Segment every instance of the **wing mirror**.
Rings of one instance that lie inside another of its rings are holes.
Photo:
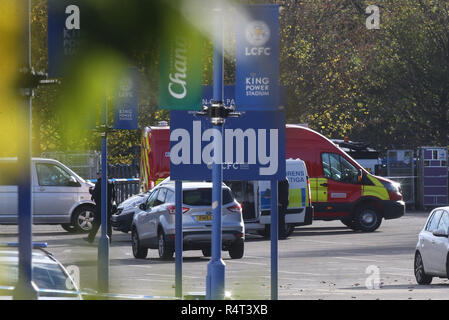
[[[440,229],[433,231],[433,233],[432,234],[437,237],[446,237],[447,239],[448,235],[448,232],[441,229]]]
[[[142,203],[139,205],[139,209],[145,211],[146,209],[146,204],[144,203]]]

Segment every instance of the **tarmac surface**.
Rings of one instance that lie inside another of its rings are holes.
[[[379,229],[372,233],[355,232],[347,228],[339,221],[314,221],[313,225],[305,227],[297,227],[292,235],[288,239],[279,241],[279,299],[321,300],[333,300],[337,299],[350,300],[406,300],[449,299],[449,280],[435,278],[430,286],[418,286],[415,280],[413,270],[414,253],[419,233],[425,222],[428,212],[411,212],[399,219],[383,221]],[[132,254],[130,235],[114,231],[110,251],[110,291],[116,293],[174,297],[175,293],[175,261],[160,261],[156,250],[150,250],[146,260],[135,259]],[[233,299],[270,299],[270,241],[255,235],[247,235],[245,245],[245,255],[242,259],[232,260],[226,251],[221,253],[226,266],[226,291],[231,292]],[[33,241],[44,241],[48,243],[48,250],[66,266],[74,266],[79,273],[80,287],[95,289],[97,284],[97,248],[99,233],[94,244],[90,245],[82,239],[85,235],[68,233],[58,225],[34,225],[33,230]],[[185,251],[183,255],[183,294],[193,292],[205,292],[208,258],[203,257],[201,251]],[[9,241],[17,241],[17,226],[0,225],[0,242]]]

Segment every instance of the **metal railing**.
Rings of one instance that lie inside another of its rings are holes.
[[[131,178],[127,179],[123,178],[125,179],[109,179],[109,181],[113,182],[115,186],[116,194],[116,203],[119,204],[124,201],[130,197],[139,193],[140,192],[139,187],[139,179],[137,178]],[[94,179],[89,180],[94,183],[98,180]]]

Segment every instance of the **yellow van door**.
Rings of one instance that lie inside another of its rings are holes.
[[[310,178],[309,181],[310,179],[311,196],[312,202],[327,202],[328,200],[328,195],[327,178]]]

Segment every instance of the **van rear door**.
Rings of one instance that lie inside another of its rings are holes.
[[[242,206],[242,215],[245,222],[252,222],[257,221],[260,214],[259,209],[258,196],[258,187],[257,182],[253,181],[225,181],[225,184],[229,186],[235,198]]]
[[[304,224],[306,215],[306,207],[309,206],[309,192],[307,182],[307,173],[305,165],[303,161],[298,159],[288,159],[286,165],[286,173],[289,183],[289,203],[285,219],[285,223],[290,224]],[[262,215],[260,219],[260,224],[271,224],[271,219],[270,215],[271,207],[271,186],[269,181],[259,181],[259,189],[260,187],[259,196]]]

